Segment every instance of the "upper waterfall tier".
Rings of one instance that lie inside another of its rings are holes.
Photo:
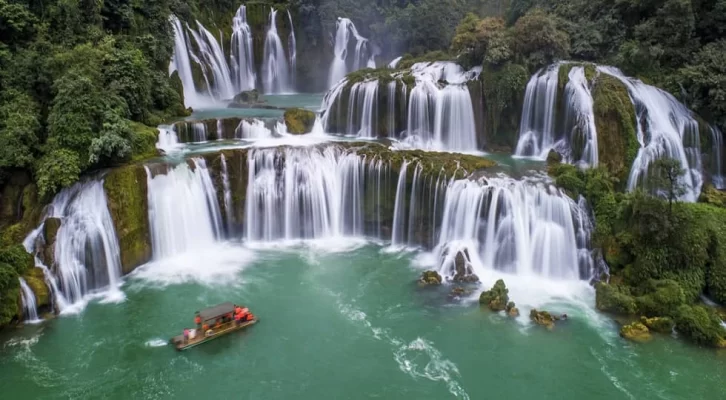
[[[682,181],[689,189],[683,200],[696,201],[706,173],[712,175],[714,183],[721,186],[723,143],[721,133],[709,126],[667,92],[623,75],[619,70],[610,67],[562,62],[545,68],[534,74],[527,85],[522,112],[519,139],[515,152],[517,156],[545,159],[551,150],[558,152],[566,162],[589,166],[603,165],[615,175],[627,180],[630,191],[640,186],[649,188],[650,169],[655,160],[666,157],[678,160],[687,172]],[[704,160],[709,160],[708,165],[704,166]],[[713,144],[702,147],[701,143]]]
[[[221,30],[215,35],[197,20],[194,24],[187,24],[181,21],[175,16],[171,17],[175,38],[174,52],[169,69],[170,75],[177,72],[184,88],[185,106],[198,108],[231,101],[238,93],[257,88],[261,89],[268,93],[286,93],[294,91],[294,87],[297,51],[291,15],[279,15],[275,9],[270,8],[264,45],[260,50],[264,52],[256,57],[254,33],[248,22],[246,5],[240,6],[232,20],[231,33],[226,34]],[[284,25],[285,31],[291,33],[284,44],[278,32],[278,25]]]
[[[322,120],[326,132],[366,138],[386,137],[400,140],[411,147],[435,150],[447,150],[465,152],[474,152],[483,148],[483,141],[478,134],[475,112],[468,84],[478,77],[480,70],[465,71],[457,64],[450,62],[417,63],[409,70],[368,70],[352,74],[339,82],[329,91],[324,100]]]
[[[347,18],[338,18],[336,25],[336,30],[334,46],[334,56],[330,67],[329,78],[329,86],[331,89],[335,85],[349,73],[365,68],[375,68],[374,51],[369,41],[365,37],[361,36],[351,20]],[[348,56],[352,53],[353,57]]]

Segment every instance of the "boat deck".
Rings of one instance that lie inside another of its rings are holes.
[[[203,332],[198,332],[196,337],[185,342],[183,335],[178,335],[171,339],[171,342],[177,350],[186,350],[201,344],[240,330],[242,330],[258,322],[258,318],[238,325],[234,321],[223,324],[217,328],[211,328],[213,333],[209,336],[205,336]]]

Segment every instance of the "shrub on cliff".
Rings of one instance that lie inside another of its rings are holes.
[[[721,324],[721,320],[714,310],[708,308],[703,306],[696,306],[682,305],[675,311],[675,321],[677,331],[696,343],[703,345],[717,347],[726,347],[726,331]]]

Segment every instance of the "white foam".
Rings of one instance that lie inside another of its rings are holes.
[[[164,340],[159,338],[154,338],[145,342],[145,346],[148,347],[153,348],[162,347],[167,345],[167,341]]]
[[[207,285],[217,285],[221,282],[237,281],[240,272],[255,259],[254,254],[250,251],[234,243],[218,243],[205,248],[168,257],[145,265],[133,272],[132,277],[141,280],[164,286],[191,282],[195,282]]]

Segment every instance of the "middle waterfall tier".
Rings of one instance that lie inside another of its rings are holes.
[[[329,91],[324,100],[322,120],[326,132],[366,138],[387,138],[396,139],[411,147],[435,150],[445,150],[465,152],[474,152],[484,147],[484,136],[479,133],[469,83],[477,79],[481,69],[466,71],[454,62],[415,63],[410,70],[394,71],[387,70],[386,76],[365,71],[349,75]]]

